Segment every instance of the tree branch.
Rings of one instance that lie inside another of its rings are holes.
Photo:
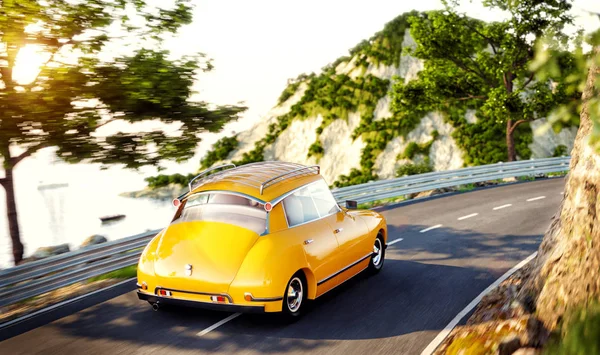
[[[472,99],[485,99],[488,97],[484,95],[472,96],[474,95],[468,95],[470,96],[455,99],[455,100],[460,101],[462,101]]]
[[[50,146],[49,144],[45,143],[38,143],[37,145],[27,148],[27,150],[19,155],[15,157],[10,158],[10,162],[12,166],[13,167],[14,167],[20,162],[24,159],[30,156],[39,150]]]
[[[523,119],[516,121],[509,129],[509,134],[512,134],[519,125],[523,123],[528,122],[528,120]]]
[[[531,73],[530,77],[528,79],[523,86],[524,89],[528,84],[530,84],[534,78],[535,73]]]
[[[104,122],[96,126],[95,129],[96,130],[101,127],[106,125],[119,119],[119,117],[113,117]]]

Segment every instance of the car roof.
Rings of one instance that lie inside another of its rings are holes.
[[[227,168],[218,172],[202,177],[203,173],[197,176],[198,180],[192,180],[191,193],[196,193],[204,191],[226,191],[239,193],[266,202],[271,201],[297,188],[312,182],[323,179],[321,175],[319,166],[307,166],[294,163],[274,161],[252,163],[238,166],[231,164],[210,169]]]

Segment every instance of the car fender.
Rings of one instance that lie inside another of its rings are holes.
[[[308,298],[314,298],[316,293],[316,284],[314,276],[308,263],[302,246],[286,233],[274,233],[276,234],[262,236],[258,239],[246,256],[230,286],[229,292],[235,300],[234,294],[243,294],[249,291],[256,298],[267,298],[282,297],[288,282],[292,275],[301,270],[305,273],[308,285]]]
[[[362,211],[357,211],[357,215],[366,223],[370,234],[374,239],[380,231],[383,231],[383,235],[384,241],[387,244],[388,239],[387,224],[385,217],[381,214],[375,211],[369,210],[360,210]]]

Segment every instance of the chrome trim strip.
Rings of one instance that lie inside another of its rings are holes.
[[[157,293],[161,289],[167,291],[183,293],[200,295],[209,296],[222,296],[227,298],[229,302],[229,303],[233,304],[233,302],[232,297],[225,293],[210,293],[198,292],[181,290],[166,288],[158,286],[157,286],[154,291],[155,296],[163,297]]]
[[[352,279],[352,277],[344,280],[340,283],[336,285],[330,289],[324,292],[320,295],[315,298],[315,299],[321,297],[327,293],[335,289],[346,282]],[[363,268],[359,270],[357,274],[360,272],[365,271],[363,270],[367,269],[368,265]]]
[[[244,293],[244,297],[249,296],[250,296],[251,300],[251,302],[268,302],[279,301],[283,300],[283,297],[277,297],[259,298],[255,298],[251,293],[247,292],[248,293]]]
[[[348,270],[373,255],[373,253],[371,252],[357,261],[356,261],[337,272],[331,275],[320,281],[318,281],[317,286],[319,286],[324,283],[332,279],[336,276]]]

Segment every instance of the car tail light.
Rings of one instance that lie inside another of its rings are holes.
[[[142,291],[143,290],[147,290],[148,288],[147,283],[145,282],[143,282],[141,286]]]
[[[244,299],[249,302],[251,302],[253,299],[252,295],[248,293],[247,292],[244,296]]]
[[[170,291],[162,289],[161,289],[158,291],[159,295],[164,296],[170,296],[173,294]]]
[[[226,302],[226,298],[223,296],[211,296],[211,300],[214,302],[218,302],[222,303]]]

